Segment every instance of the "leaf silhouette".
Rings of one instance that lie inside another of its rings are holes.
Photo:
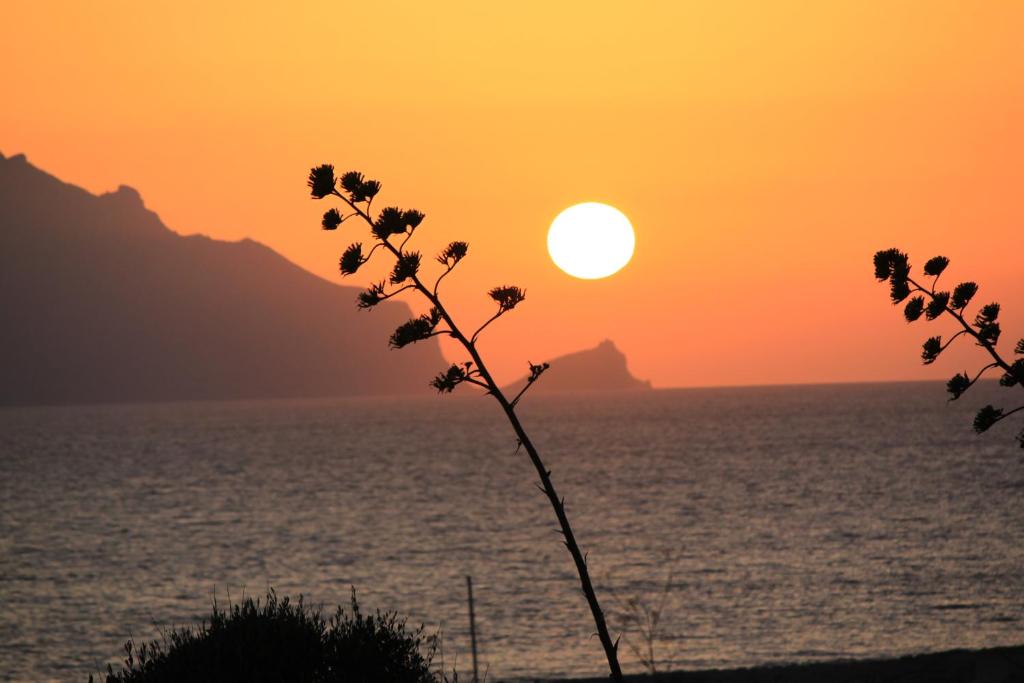
[[[928,365],[934,362],[942,351],[941,336],[934,336],[927,339],[923,344],[921,356],[924,364]]]
[[[946,309],[950,296],[948,292],[936,292],[933,297],[926,307],[926,319],[933,320],[940,316]]]
[[[499,310],[502,312],[510,311],[525,299],[525,291],[516,286],[502,286],[493,288],[487,294],[499,304]]]
[[[880,281],[892,278],[894,276],[899,280],[904,280],[908,277],[910,270],[909,262],[907,255],[895,248],[876,252],[874,259],[875,277]]]
[[[468,243],[461,241],[453,241],[443,249],[435,259],[443,265],[454,265],[463,259],[466,255],[468,251]]]
[[[399,284],[416,276],[420,267],[421,255],[419,252],[407,252],[399,255],[390,276],[390,282],[393,284]]]
[[[898,304],[907,298],[912,293],[906,279],[893,279],[891,282],[890,296],[893,304]]]
[[[979,311],[975,319],[975,326],[982,327],[996,322],[1000,312],[1000,304],[993,302],[982,307]]]
[[[973,424],[974,430],[979,434],[985,432],[990,428],[1003,416],[1003,411],[990,405],[987,405],[978,411],[974,419]]]
[[[422,212],[414,209],[403,211],[403,220],[406,226],[407,226],[411,229],[415,229],[421,223],[425,216]]]
[[[1000,311],[1000,304],[993,302],[982,307],[979,311],[975,319],[974,324],[978,329],[978,335],[981,341],[990,345],[995,345],[998,341],[1001,332],[1000,325],[997,321]]]
[[[971,385],[970,378],[964,373],[958,373],[947,382],[947,392],[951,394],[951,401],[959,398]]]
[[[880,281],[887,280],[891,272],[891,250],[886,251],[880,251],[876,252],[873,258],[874,270],[875,278]]]
[[[310,189],[312,198],[320,199],[332,193],[335,188],[335,182],[334,169],[333,165],[325,164],[311,169],[307,183]]]
[[[406,224],[404,220],[403,212],[398,207],[388,207],[383,209],[374,224],[373,229],[375,236],[382,240],[393,234],[400,234],[406,232]]]
[[[978,285],[973,282],[964,282],[957,285],[953,291],[951,307],[956,310],[962,309],[967,306],[970,301],[978,291]]]
[[[917,296],[910,299],[907,303],[904,310],[904,316],[908,323],[918,320],[921,316],[924,310],[924,297],[920,296]]]
[[[380,303],[384,298],[384,283],[383,282],[369,286],[367,290],[359,294],[357,300],[357,306],[361,309],[369,309]]]
[[[361,243],[357,242],[349,246],[342,255],[339,261],[339,266],[341,274],[345,276],[356,273],[359,268],[365,261],[361,248]]]
[[[321,226],[325,230],[335,230],[342,223],[343,219],[337,208],[332,208],[323,215]]]
[[[441,393],[449,393],[453,391],[457,385],[466,380],[467,368],[453,363],[445,372],[440,373],[432,380],[430,384]]]
[[[354,202],[363,202],[374,195],[367,193],[368,188],[364,178],[363,174],[357,171],[350,171],[343,174],[340,180],[341,187],[348,192],[350,199]],[[375,181],[369,181],[375,184],[373,187],[373,194],[379,191],[380,184]]]
[[[360,193],[368,199],[371,199],[378,194],[381,188],[381,183],[376,180],[367,180],[362,183],[360,187]]]
[[[926,275],[937,277],[945,270],[949,263],[949,259],[943,256],[937,256],[928,260],[925,265],[923,270]]]
[[[410,344],[427,339],[430,337],[436,323],[432,321],[430,316],[423,315],[418,317],[411,319],[398,327],[390,338],[389,343],[392,348],[399,349]]]

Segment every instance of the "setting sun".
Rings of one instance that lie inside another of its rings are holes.
[[[635,246],[635,235],[629,219],[620,211],[612,206],[595,202],[588,202],[575,205],[561,212],[552,222],[547,239],[549,253],[555,264],[568,274],[581,279],[597,279],[607,277],[617,272],[631,260]]]

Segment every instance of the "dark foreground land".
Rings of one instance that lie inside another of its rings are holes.
[[[653,675],[628,675],[625,680],[655,683],[809,683],[817,682],[866,683],[997,683],[1024,682],[1024,645],[980,650],[959,650],[889,659],[798,664],[739,669],[660,673]],[[607,678],[568,679],[563,683],[607,683]]]

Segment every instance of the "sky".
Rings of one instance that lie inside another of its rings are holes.
[[[981,350],[961,343],[928,369],[918,362],[921,341],[956,330],[948,321],[907,325],[872,275],[871,256],[878,248],[899,247],[919,266],[936,253],[951,257],[947,283],[975,279],[981,286],[977,301],[1003,303],[1004,350],[1024,335],[1024,209],[1020,192],[1024,168],[1024,3],[1014,2],[430,2],[14,2],[5,4],[0,51],[0,148],[97,194],[131,184],[172,230],[231,240],[254,238],[322,277],[338,282],[337,258],[350,241],[367,241],[368,233],[347,223],[336,234],[319,231],[320,216],[329,205],[309,199],[304,177],[316,163],[358,170],[384,183],[378,204],[420,209],[428,215],[411,244],[431,255],[454,238],[470,242],[470,257],[446,280],[442,294],[470,330],[493,311],[486,290],[512,283],[527,289],[526,302],[488,330],[480,346],[501,381],[514,379],[535,362],[612,340],[626,353],[632,373],[658,387],[935,379],[984,364]],[[574,279],[555,267],[545,251],[546,228],[562,209],[582,201],[605,201],[629,215],[637,234],[635,257],[619,274],[597,282]],[[386,269],[382,261],[343,282],[364,287]]]

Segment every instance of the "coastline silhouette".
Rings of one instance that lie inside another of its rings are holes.
[[[251,240],[224,242],[199,235],[181,236],[169,230],[130,187],[99,196],[62,182],[32,165],[21,155],[0,160],[0,278],[0,404],[38,404],[430,393],[424,377],[444,362],[436,342],[424,343],[404,354],[390,353],[384,343],[394,326],[410,315],[407,304],[390,301],[371,316],[359,314],[352,305],[359,289],[333,284],[298,267],[264,245]]]

